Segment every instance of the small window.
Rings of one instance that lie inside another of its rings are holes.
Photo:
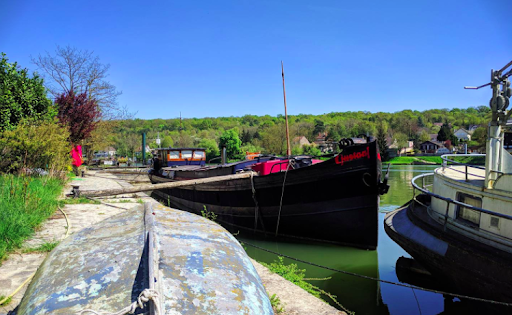
[[[490,226],[496,228],[500,229],[499,228],[499,218],[497,217],[491,217],[490,222]]]
[[[203,151],[194,151],[194,159],[204,159],[205,157],[205,152]]]
[[[192,151],[190,150],[185,150],[181,152],[182,158],[183,159],[191,159],[192,157]]]
[[[179,153],[179,151],[170,151],[169,154],[169,160],[176,160],[180,158]]]
[[[459,206],[458,209],[458,213],[457,218],[462,219],[479,227],[480,223],[481,213],[478,211],[469,209]],[[457,200],[463,203],[476,207],[481,208],[482,206],[482,202],[481,198],[461,193],[458,193],[458,197]]]

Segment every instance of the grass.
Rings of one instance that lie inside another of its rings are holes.
[[[277,294],[273,294],[270,298],[271,305],[274,311],[274,314],[279,314],[283,312],[284,311],[284,307],[283,307],[279,298],[275,295]]]
[[[24,253],[37,253],[50,252],[60,243],[57,241],[55,242],[46,242],[42,244],[37,247],[33,248],[26,248],[21,251]]]
[[[203,204],[204,210],[201,210],[201,213],[203,217],[212,221],[215,222],[218,215],[217,215],[212,211],[207,210],[207,207],[204,205]]]
[[[415,162],[424,162],[428,164],[434,164],[442,165],[442,160],[440,156],[403,156],[401,157],[395,157],[383,163],[387,163],[397,165],[409,165]],[[476,165],[485,165],[485,157],[481,156],[467,156],[463,155],[459,156],[456,155],[449,158],[450,159],[462,163]],[[448,164],[453,164],[452,162]]]
[[[63,187],[63,182],[59,180],[45,177],[32,177],[8,175],[0,175],[0,261],[4,260],[8,254],[20,248],[24,241],[33,235],[36,228],[50,216],[54,213],[59,203],[57,199],[61,192]]]
[[[101,204],[101,202],[97,200],[95,200],[83,197],[78,197],[80,198],[71,198],[67,199],[59,200],[59,206],[62,206],[68,204]]]
[[[306,271],[305,269],[299,269],[297,265],[293,263],[288,265],[284,264],[283,257],[279,256],[277,260],[272,263],[268,264],[263,262],[259,262],[266,267],[271,271],[281,276],[287,280],[295,284],[314,296],[322,300],[321,295],[327,296],[342,309],[349,314],[353,315],[355,313],[346,309],[342,304],[337,301],[337,297],[323,290],[318,287],[313,285],[306,281],[305,275]],[[327,280],[331,278],[325,278],[323,279],[309,279],[312,280]]]
[[[1,302],[0,306],[5,306],[9,304],[12,301],[12,297],[10,297],[2,303]],[[6,297],[7,296],[0,295],[0,301],[3,301]]]

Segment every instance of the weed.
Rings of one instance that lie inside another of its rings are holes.
[[[210,220],[215,222],[218,215],[217,215],[212,211],[208,211],[205,205],[203,205],[204,209],[205,210],[201,210],[201,213],[203,217]]]
[[[275,295],[277,294],[273,294],[270,298],[271,305],[273,309],[275,314],[279,314],[283,312],[284,311],[284,307],[281,304],[280,298]]]
[[[40,252],[38,253],[45,252],[50,252],[60,243],[57,241],[55,242],[45,242],[37,247],[33,248],[26,248],[21,251],[24,253],[35,253]]]
[[[59,206],[62,206],[68,204],[101,204],[101,202],[97,200],[91,199],[84,197],[81,197],[77,198],[71,198],[67,199],[59,200]]]
[[[10,297],[6,299],[6,297],[2,295],[1,297],[0,295],[0,302],[2,301],[4,302],[0,303],[0,306],[5,306],[9,304],[12,300],[12,297]]]
[[[305,281],[305,275],[306,269],[299,269],[297,265],[292,263],[288,265],[284,264],[283,257],[279,256],[277,261],[269,264],[263,262],[259,262],[265,266],[271,271],[281,276],[291,282],[295,284],[314,296],[321,299],[322,294],[328,297],[335,302],[338,306],[349,314],[354,314],[354,313],[346,309],[342,304],[337,301],[336,296],[329,293]],[[313,279],[316,280],[327,280],[331,278],[325,278],[323,279]]]
[[[137,203],[143,204],[144,202],[140,197],[137,201]]]

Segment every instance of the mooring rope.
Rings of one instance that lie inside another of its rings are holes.
[[[278,236],[278,232],[280,221],[282,206],[283,199],[285,187],[286,179],[287,175],[290,165],[294,164],[294,160],[289,159],[288,162],[287,168],[286,169],[282,186],[282,191],[280,201],[278,216],[276,228],[275,236]]]
[[[80,315],[89,313],[96,315],[115,315],[134,314],[138,308],[143,309],[144,307],[144,303],[146,303],[150,300],[153,300],[155,308],[155,314],[158,315],[160,314],[159,302],[158,301],[159,295],[157,291],[153,289],[144,289],[139,295],[136,301],[135,301],[128,306],[114,313],[110,312],[96,311],[91,309],[87,309],[80,311],[75,314]]]
[[[414,289],[455,297],[460,298],[481,302],[489,303],[508,307],[512,306],[512,303],[509,303],[486,299],[459,294],[443,291],[437,290],[411,285],[381,279],[363,275],[347,271],[337,269],[317,264],[283,254],[275,252],[259,246],[248,243],[244,241],[244,245],[245,245],[283,257],[299,262],[327,270],[349,275],[366,279],[380,282],[393,285]]]

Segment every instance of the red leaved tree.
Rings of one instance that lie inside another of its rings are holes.
[[[95,99],[88,99],[86,92],[76,95],[72,89],[71,91],[62,94],[56,98],[55,102],[58,106],[58,114],[57,116],[60,122],[69,127],[70,137],[69,139],[72,144],[77,145],[80,141],[90,137],[91,133],[96,127],[101,116],[101,112],[98,104]]]

